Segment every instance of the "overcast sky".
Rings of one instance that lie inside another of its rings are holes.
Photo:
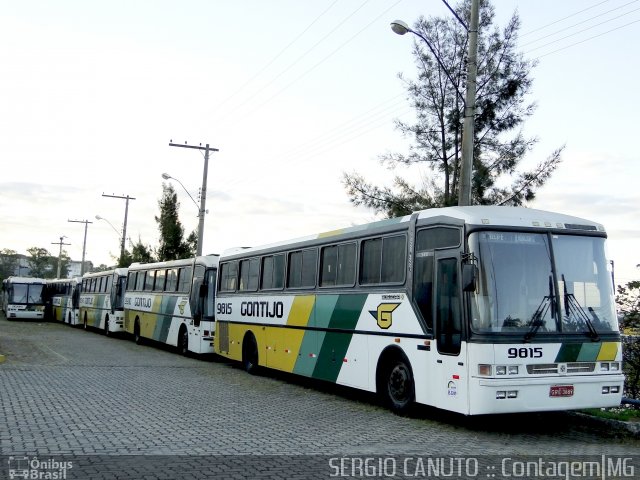
[[[388,24],[397,18],[412,24],[421,15],[451,15],[441,0],[163,0],[56,0],[0,0],[0,247],[23,252],[36,245],[57,255],[61,235],[73,260],[81,260],[85,225],[67,220],[89,220],[86,259],[112,265],[117,255],[126,202],[103,194],[135,197],[129,204],[127,237],[157,247],[158,236],[156,221],[164,171],[181,181],[197,203],[204,162],[200,151],[168,147],[169,141],[216,147],[209,164],[204,253],[217,253],[228,247],[258,245],[375,220],[373,212],[351,206],[341,182],[343,172],[357,171],[380,183],[393,176],[376,159],[387,151],[406,151],[408,143],[393,127],[394,118],[411,119],[412,113],[397,73],[413,76],[412,37],[393,35]],[[526,162],[531,166],[565,143],[562,165],[530,206],[575,215],[603,223],[609,232],[609,256],[615,261],[617,284],[640,277],[639,226],[638,97],[634,92],[639,75],[640,1],[622,0],[494,0],[498,23],[503,26],[517,8],[522,22],[519,46],[528,58],[538,58],[531,98],[539,107],[524,132],[541,140]],[[197,207],[179,184],[173,183],[179,196],[181,220],[188,232],[197,228]]]

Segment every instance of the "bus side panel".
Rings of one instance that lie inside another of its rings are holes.
[[[302,327],[313,325],[313,309],[316,297],[312,295],[296,296],[290,308],[285,328],[268,328],[269,333],[268,338],[269,345],[267,349],[267,365],[272,368],[309,376],[315,367],[317,356],[310,356],[316,349],[316,341],[315,336],[317,332],[305,331]]]

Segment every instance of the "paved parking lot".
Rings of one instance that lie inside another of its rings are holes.
[[[185,358],[156,345],[137,346],[127,338],[113,338],[56,323],[10,322],[0,317],[0,351],[6,358],[0,369],[0,479],[14,473],[38,457],[38,461],[75,462],[65,478],[209,478],[253,477],[272,478],[329,478],[344,471],[330,468],[330,457],[392,457],[507,455],[640,456],[640,441],[584,424],[580,417],[563,413],[466,418],[420,407],[409,417],[399,417],[378,406],[371,395],[271,372],[251,377],[236,365],[213,359]],[[359,469],[349,462],[346,472],[358,478]]]

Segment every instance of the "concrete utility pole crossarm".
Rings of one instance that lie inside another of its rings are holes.
[[[219,149],[211,147],[207,143],[204,147],[200,144],[199,146],[188,145],[185,141],[185,144],[176,144],[170,141],[169,146],[201,150],[205,150],[204,162],[203,177],[201,191],[198,232],[197,247],[196,255],[201,257],[203,248],[204,225],[204,221],[206,210],[206,193],[208,169],[209,151],[218,152]]]

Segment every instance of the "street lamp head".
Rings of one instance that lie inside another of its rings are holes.
[[[161,175],[164,180],[168,180],[172,178],[174,178],[169,175],[170,174],[165,173],[161,173],[163,174]]]
[[[99,215],[95,215],[95,219],[100,220],[104,219]]]
[[[390,23],[393,32],[399,35],[403,35],[411,31],[407,23],[401,20],[396,20]]]

